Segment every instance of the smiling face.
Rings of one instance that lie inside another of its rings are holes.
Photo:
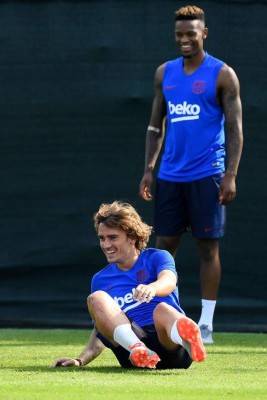
[[[208,33],[208,29],[204,27],[204,23],[199,20],[179,20],[175,22],[175,40],[177,45],[180,49],[183,57],[189,59],[198,55],[203,56],[203,40],[206,39]]]
[[[135,246],[135,240],[128,237],[125,231],[121,229],[106,226],[104,223],[100,223],[98,229],[98,235],[100,242],[100,246],[106,256],[109,263],[116,263],[119,268],[123,270],[128,270],[133,266],[136,261],[138,257],[140,252]]]

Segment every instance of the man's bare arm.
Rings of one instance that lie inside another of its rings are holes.
[[[234,200],[236,193],[236,186],[235,181],[241,157],[243,144],[242,119],[242,107],[241,103],[239,82],[234,70],[226,65],[221,69],[218,82],[219,86],[219,99],[224,110],[226,134],[227,139],[226,141],[227,145],[226,154],[226,167],[225,176],[221,183],[220,190],[220,200],[222,204],[227,204]]]
[[[155,76],[155,81],[154,86],[155,90],[150,120],[146,135],[146,142],[145,159],[144,174],[140,184],[139,191],[140,196],[145,200],[152,200],[151,188],[153,180],[152,174],[158,157],[161,149],[165,134],[165,127],[164,125],[166,113],[166,105],[164,96],[162,90],[162,80],[165,66],[163,63],[157,70]]]
[[[85,365],[89,363],[99,356],[105,348],[105,347],[101,341],[96,336],[98,331],[94,328],[90,336],[89,342],[85,348],[78,357],[74,359],[72,358],[63,357],[58,359],[50,366],[51,368],[60,367],[66,367],[75,366],[77,367]]]

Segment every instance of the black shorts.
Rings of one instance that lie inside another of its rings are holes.
[[[160,343],[154,325],[150,325],[140,328],[143,332],[142,337],[136,332],[141,341],[151,350],[155,351],[161,360],[156,367],[158,369],[185,369],[189,368],[192,363],[192,360],[187,351],[181,346],[174,352],[168,352]],[[106,347],[110,348],[116,357],[122,368],[136,368],[131,363],[129,359],[129,352],[121,346],[115,347],[101,335],[98,332],[97,336],[103,343]]]
[[[177,236],[186,231],[191,230],[194,237],[206,239],[219,238],[223,236],[225,232],[226,211],[225,206],[219,204],[219,187],[223,174],[218,174],[211,176],[190,182],[176,182],[166,181],[158,178],[156,183],[154,228],[156,236]]]

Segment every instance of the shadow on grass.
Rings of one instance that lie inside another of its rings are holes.
[[[129,369],[118,366],[95,366],[97,367],[89,366],[80,368],[74,367],[63,367],[51,368],[48,366],[40,366],[12,367],[8,367],[2,366],[1,369],[7,369],[12,370],[15,372],[23,372],[48,373],[69,373],[82,374],[87,373],[114,374],[128,374],[130,375],[135,374],[148,375],[152,373],[159,372],[164,373],[168,375],[174,372],[170,372],[175,370],[148,369],[130,368]]]

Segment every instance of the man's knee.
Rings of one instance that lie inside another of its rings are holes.
[[[161,320],[164,315],[165,317],[168,312],[170,307],[167,303],[161,302],[155,308],[153,312],[153,317],[154,321],[156,321]]]
[[[218,239],[197,239],[196,243],[199,249],[200,257],[202,261],[206,262],[210,262],[218,259],[219,257],[219,243]]]
[[[100,304],[104,301],[107,300],[107,297],[111,297],[105,292],[100,290],[98,291],[96,291],[88,296],[87,299],[87,304],[89,311],[93,311],[95,308],[99,308]]]

